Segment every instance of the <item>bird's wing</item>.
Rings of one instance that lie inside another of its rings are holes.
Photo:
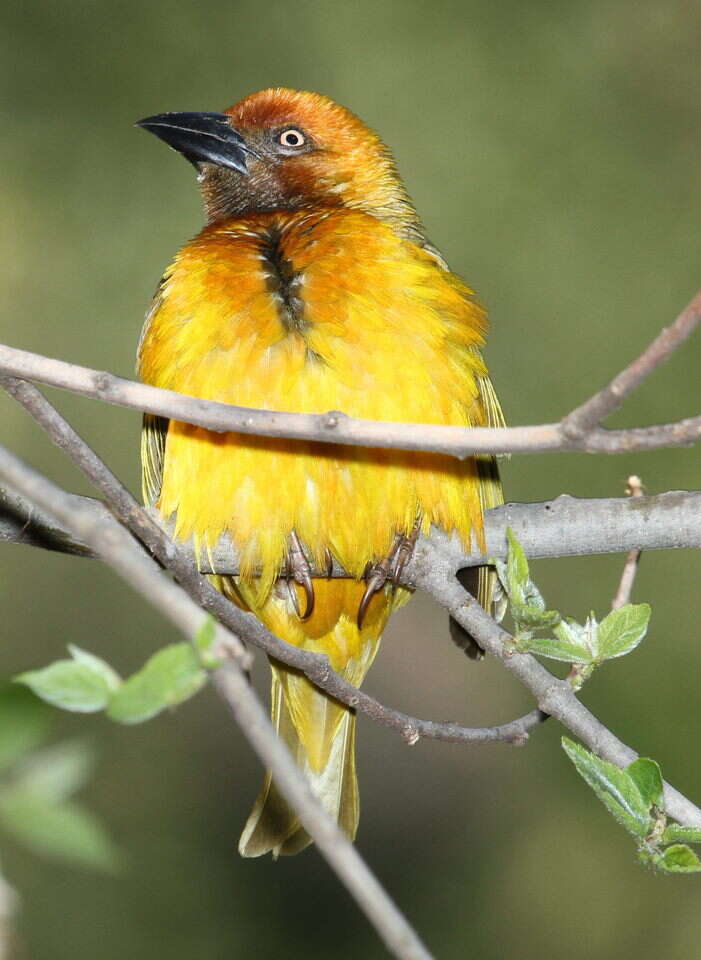
[[[149,506],[155,505],[160,495],[164,462],[166,438],[168,430],[169,419],[151,414],[144,414],[142,426],[141,443],[142,487],[142,497],[145,504]]]
[[[169,419],[147,413],[143,415],[141,440],[142,490],[142,501],[149,506],[155,505],[160,495],[164,463],[166,438],[169,424]],[[162,304],[162,292],[167,279],[166,273],[159,282],[146,315],[137,349],[137,367],[140,363],[142,347],[152,321]]]
[[[457,577],[460,582],[478,601],[484,609],[500,622],[506,611],[506,599],[493,566],[470,567],[459,571]],[[480,481],[479,486],[480,503],[483,512],[503,504],[504,500],[498,465],[496,456],[483,455],[476,458]],[[506,425],[504,415],[491,380],[486,376],[478,378],[479,397],[483,412],[485,425],[489,427],[502,427]],[[459,624],[451,616],[449,624],[452,639],[472,659],[481,659],[483,652],[476,640]]]

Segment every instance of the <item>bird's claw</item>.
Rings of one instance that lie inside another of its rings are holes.
[[[290,535],[288,541],[288,550],[285,568],[285,574],[289,595],[297,615],[302,621],[307,620],[312,615],[315,604],[315,595],[310,565],[297,534],[294,530]],[[297,593],[292,585],[291,580],[300,585],[304,590],[306,602],[306,610],[302,613],[299,604]]]
[[[390,561],[389,557],[376,564],[368,564],[365,572],[366,588],[360,602],[357,615],[357,627],[361,631],[368,607],[373,596],[380,590],[381,590],[389,578],[390,572]]]
[[[358,629],[362,629],[365,616],[372,597],[384,587],[387,582],[391,583],[393,591],[397,588],[401,580],[404,570],[412,555],[420,530],[421,524],[420,517],[416,522],[412,531],[409,535],[396,533],[392,547],[388,555],[378,563],[368,564],[365,574],[366,588],[359,605],[357,616],[357,623]]]

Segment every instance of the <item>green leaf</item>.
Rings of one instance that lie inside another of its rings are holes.
[[[580,745],[563,736],[562,741],[563,747],[579,773],[607,808],[614,818],[632,834],[643,839],[650,831],[652,824],[648,811],[648,806],[642,797],[635,782],[627,772],[608,762],[600,759]]]
[[[198,692],[207,681],[207,674],[202,666],[197,652],[190,643],[184,642],[165,647],[150,658],[142,669],[127,679],[116,693],[111,698],[107,712],[111,719],[124,724],[135,724],[151,718],[167,708],[183,702]]]
[[[632,651],[642,640],[646,634],[651,613],[651,608],[647,603],[641,604],[628,604],[616,610],[611,611],[599,625],[599,657],[604,660],[622,656]]]
[[[664,850],[660,858],[655,861],[657,867],[669,873],[691,873],[701,871],[701,862],[694,851],[684,844],[674,844]]]
[[[71,655],[76,662],[84,664],[103,677],[107,687],[111,691],[118,689],[122,682],[121,678],[112,667],[99,657],[72,644],[68,644],[68,649]]]
[[[687,843],[701,843],[701,828],[686,827],[673,823],[667,826],[662,837],[662,843],[682,842]]]
[[[50,712],[47,706],[35,697],[29,690],[17,685],[8,685],[0,691],[0,772],[6,770],[21,757],[39,745],[47,736],[50,723]]]
[[[592,663],[593,657],[589,644],[591,640],[591,623],[587,620],[587,625],[583,626],[572,620],[563,619],[554,611],[550,611],[559,618],[553,626],[553,638],[528,638],[524,641],[519,641],[518,649],[562,661],[582,665],[588,665]]]
[[[560,622],[561,618],[559,612],[545,610],[544,606],[534,606],[530,604],[524,604],[514,601],[511,605],[511,614],[517,627],[532,630],[553,628]]]
[[[0,820],[5,828],[24,844],[39,853],[68,860],[100,870],[113,871],[119,864],[119,854],[101,824],[91,813],[74,803],[56,803],[30,790],[20,789],[10,789],[0,792]]]
[[[13,771],[12,788],[29,791],[50,801],[59,801],[65,799],[81,788],[87,781],[93,766],[93,752],[84,741],[73,740],[59,743],[35,752]]]
[[[565,662],[586,665],[590,664],[592,659],[590,652],[581,645],[556,638],[539,638],[532,637],[519,641],[517,647],[520,652],[527,652]]]
[[[556,611],[547,611],[545,602],[540,592],[529,576],[529,568],[526,556],[511,527],[506,530],[508,542],[507,562],[495,561],[498,575],[511,603],[511,613],[519,633],[523,634],[535,630],[549,629],[560,621],[560,614]]]
[[[97,670],[83,662],[72,660],[60,660],[42,669],[26,672],[15,678],[16,682],[26,685],[43,700],[54,705],[73,712],[95,712],[104,708],[108,703],[110,690],[102,672]]]
[[[657,762],[648,758],[639,758],[626,768],[626,772],[636,785],[643,800],[650,808],[653,804],[661,808],[663,803],[663,781],[660,768]]]

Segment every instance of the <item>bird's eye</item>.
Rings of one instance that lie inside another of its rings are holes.
[[[307,140],[304,135],[298,128],[288,128],[280,133],[278,136],[278,142],[281,146],[289,148],[298,148],[303,146]]]

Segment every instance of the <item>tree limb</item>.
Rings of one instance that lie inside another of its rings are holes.
[[[462,457],[474,452],[511,452],[573,449],[615,452],[692,442],[701,435],[701,417],[660,426],[624,431],[604,431],[596,425],[685,340],[698,325],[701,309],[700,293],[669,330],[663,331],[643,354],[600,392],[558,424],[497,430],[438,427],[353,420],[340,414],[304,415],[250,410],[189,398],[23,352],[0,346],[0,369],[124,405],[195,423],[212,429],[331,442],[409,449],[426,449]],[[619,763],[629,762],[634,754],[580,705],[568,684],[558,681],[533,658],[516,657],[503,645],[508,636],[482,612],[482,630],[486,635],[490,622],[498,632],[496,641],[485,640],[484,647],[500,657],[512,672],[522,672],[521,678],[538,697],[541,710],[553,714],[603,756]],[[471,616],[463,612],[469,601],[456,599],[465,591],[449,577],[443,585],[434,582],[430,592],[481,642],[479,606],[469,597]],[[701,812],[669,787],[670,814],[682,822],[701,824]],[[313,682],[330,692],[337,681],[324,658],[315,657],[318,662],[299,667]],[[434,532],[431,544],[419,543],[414,561],[408,566],[409,582],[429,584],[434,576],[423,572],[412,582],[411,570],[419,570],[420,556],[437,558],[441,551],[433,539],[441,534]],[[264,630],[254,641],[269,653],[281,642]],[[247,637],[260,633],[261,625],[250,621],[241,624]],[[452,543],[451,563],[457,570],[461,565],[460,548]],[[364,696],[358,690],[352,700],[338,698],[356,707]],[[236,609],[231,604],[227,620],[237,620]],[[141,519],[132,517],[132,522],[146,527],[141,510]],[[295,649],[295,655],[315,656]],[[477,625],[464,622],[476,617]]]
[[[0,477],[55,520],[70,535],[64,545],[79,549],[82,543],[102,558],[191,639],[201,629],[204,609],[216,611],[221,622],[233,627],[233,633],[217,626],[217,639],[231,651],[232,659],[219,673],[217,683],[249,740],[273,774],[283,794],[299,814],[300,820],[395,956],[411,960],[431,958],[422,943],[354,849],[312,795],[302,774],[275,733],[241,669],[248,659],[238,639],[239,634],[290,665],[298,666],[309,678],[338,699],[396,727],[397,717],[409,743],[431,732],[439,739],[467,739],[464,727],[448,733],[448,727],[395,714],[345,683],[330,670],[327,659],[287,646],[211,588],[188,556],[133,499],[97,456],[34,388],[11,377],[36,380],[89,396],[216,430],[322,442],[438,452],[461,458],[474,453],[525,452],[571,450],[614,453],[693,443],[701,437],[701,416],[657,426],[610,432],[598,425],[697,328],[701,316],[701,297],[699,293],[675,322],[608,385],[558,423],[530,427],[470,429],[357,420],[340,413],[298,414],[240,408],[188,397],[0,345],[0,371],[11,376],[5,384],[101,489],[116,515],[176,577],[201,606],[193,602],[177,585],[160,575],[154,563],[124,529],[83,500],[79,503],[0,447]],[[408,582],[426,588],[479,643],[518,677],[535,696],[539,709],[509,726],[521,725],[521,740],[544,713],[555,717],[599,755],[623,767],[637,756],[579,702],[569,684],[554,677],[531,655],[514,653],[513,639],[491,619],[453,577],[465,560],[461,546],[435,530],[430,540],[419,543],[408,569]],[[701,810],[665,783],[665,810],[683,825],[701,827]],[[667,494],[666,508],[674,510],[690,494]],[[648,498],[637,498],[637,510],[649,510]],[[559,523],[559,542],[565,539]]]
[[[512,503],[485,511],[486,551],[474,550],[461,554],[461,568],[482,565],[490,559],[504,559],[507,553],[506,528],[511,526],[529,559],[536,559],[595,555],[640,550],[701,548],[701,491],[672,491],[652,496],[644,496],[634,504],[627,498],[580,499],[562,495],[553,500],[539,503]],[[39,547],[85,557],[95,556],[87,546],[26,500],[12,492],[0,489],[0,541]],[[238,575],[238,561],[235,548],[228,537],[222,537],[212,548],[210,555],[199,557],[199,572],[207,574]],[[146,510],[159,527],[170,535],[174,524],[163,522],[154,510]],[[106,509],[101,501],[72,495],[77,506],[86,500],[97,510]],[[182,549],[190,564],[196,561],[191,544],[183,544]],[[348,576],[336,562],[331,575],[337,577]],[[313,571],[317,577],[328,577],[328,570]],[[403,581],[408,587],[412,585],[405,574]]]
[[[695,331],[701,320],[701,290],[679,315],[670,327],[664,328],[642,353],[601,390],[565,417],[561,424],[562,430],[565,435],[575,439],[585,435],[621,406],[624,401],[646,378],[672,355]]]
[[[513,639],[490,618],[453,576],[463,565],[462,550],[456,540],[435,530],[430,541],[420,541],[408,566],[409,580],[425,588],[491,653],[520,678],[536,697],[540,711],[534,711],[515,724],[536,724],[546,715],[553,715],[603,757],[621,765],[631,762],[635,754],[600,723],[577,699],[568,683],[558,680],[530,655],[513,654]],[[228,604],[223,622],[233,625],[235,631],[273,656],[303,671],[311,681],[343,702],[400,729],[410,743],[422,736],[451,740],[470,741],[475,734],[482,734],[485,739],[475,739],[470,742],[491,742],[484,730],[473,731],[450,724],[434,724],[429,721],[416,721],[389,710],[356,689],[348,685],[330,669],[327,658],[287,645],[271,634],[253,617]],[[105,493],[110,494],[118,510],[123,499],[126,521],[134,523],[133,512],[145,514],[97,456],[39,392],[29,384],[13,381],[3,384],[32,414]],[[701,810],[667,784],[665,793],[669,813],[683,824],[701,826]],[[146,523],[144,527],[148,538],[152,524]],[[640,506],[643,498],[636,498],[635,505]],[[180,548],[171,543],[171,549],[177,552]],[[526,739],[523,733],[516,742]]]
[[[699,292],[670,328],[663,330],[643,354],[589,400],[556,423],[531,426],[500,428],[481,427],[469,428],[361,420],[336,411],[320,414],[292,413],[245,408],[187,396],[121,378],[114,375],[0,345],[0,373],[47,384],[107,402],[198,425],[214,431],[391,449],[422,450],[463,458],[475,453],[512,453],[573,451],[619,453],[692,444],[701,439],[701,415],[673,423],[623,430],[606,430],[597,425],[694,331],[701,316],[701,296]]]
[[[461,567],[462,559],[459,546],[447,536],[436,533],[431,542],[419,542],[410,565],[412,581],[425,589],[447,609],[453,617],[473,635],[487,652],[501,660],[508,670],[516,675],[536,697],[539,709],[528,715],[532,726],[548,715],[553,716],[603,758],[622,766],[631,762],[637,755],[602,724],[578,701],[569,684],[556,678],[531,655],[513,653],[513,638],[494,622],[454,578],[455,571]],[[324,689],[333,689],[334,678],[340,680],[329,668],[326,658],[311,655],[285,644],[273,637],[253,618],[248,618],[240,633],[249,641],[268,650],[268,644],[259,642],[268,634],[280,649],[270,654],[292,665],[301,652],[303,661],[311,657],[313,667],[303,672]],[[665,784],[666,812],[686,826],[701,826],[701,810],[671,786]],[[455,725],[416,721],[406,717],[409,722],[402,731],[410,742],[440,732],[436,739],[453,739],[450,727],[456,727],[454,739],[464,741],[463,730]],[[65,494],[65,514],[55,514],[63,526],[69,526],[69,518],[81,517],[81,509],[76,510],[75,498]],[[382,714],[394,714],[353,687],[359,710],[366,699],[379,710],[376,718],[385,723]],[[102,546],[87,536],[84,529],[71,522],[73,535],[90,543],[94,551],[102,556]],[[2,465],[13,456],[0,448],[0,477],[13,486],[13,476]],[[33,490],[14,482],[29,497],[35,497]],[[482,731],[485,737],[471,742],[489,742],[488,727]],[[133,583],[140,591],[143,583],[138,575]],[[166,604],[163,611],[172,618],[172,609]],[[363,710],[373,717],[373,708]],[[38,504],[46,509],[40,498],[36,497]],[[86,514],[86,522],[96,522]],[[94,502],[86,499],[86,505]]]

